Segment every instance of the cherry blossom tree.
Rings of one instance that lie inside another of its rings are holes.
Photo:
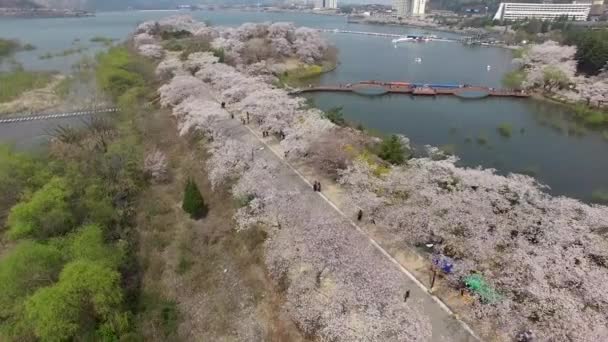
[[[217,187],[227,180],[239,177],[246,169],[249,165],[251,161],[251,148],[237,140],[224,137],[216,136],[213,140],[209,149],[212,155],[207,164],[207,168],[209,172],[209,179],[213,187]]]
[[[169,178],[169,174],[168,161],[166,156],[163,152],[158,149],[154,149],[154,150],[147,154],[144,160],[144,170],[149,177],[155,182],[160,183],[166,182]]]
[[[152,44],[156,43],[156,41],[155,37],[146,32],[142,32],[142,33],[134,35],[133,39],[135,46],[139,47],[140,46],[146,44]]]
[[[323,53],[328,47],[327,43],[321,36],[318,30],[303,27],[299,27],[295,32],[295,37],[294,46],[296,51],[296,55],[303,61],[311,64],[321,60],[323,56]]]
[[[172,105],[174,106],[179,104],[188,97],[195,96],[205,96],[205,94],[209,94],[208,87],[204,82],[193,76],[184,75],[174,77],[170,82],[164,85],[159,88],[160,100],[161,105],[165,107]]]
[[[157,66],[155,73],[158,78],[162,80],[170,80],[173,76],[182,75],[186,75],[188,72],[184,68],[184,63],[174,54],[167,54],[165,57]]]
[[[594,338],[605,339],[608,334],[604,312],[608,303],[599,293],[608,290],[604,261],[608,244],[594,232],[608,225],[607,207],[591,207],[572,199],[552,197],[542,192],[542,188],[530,177],[520,175],[498,176],[493,170],[465,169],[454,166],[455,158],[436,161],[424,158],[410,160],[406,166],[392,168],[388,174],[378,175],[373,166],[364,161],[356,162],[342,173],[341,183],[350,189],[351,214],[362,208],[367,218],[385,227],[395,241],[405,238],[419,244],[433,242],[435,250],[456,260],[456,271],[452,276],[455,280],[473,270],[482,273],[497,289],[503,297],[502,302],[494,304],[479,304],[474,307],[474,317],[498,322],[504,334],[513,336],[523,328],[531,329],[540,340],[588,340]],[[585,310],[585,303],[593,303],[595,310]]]
[[[160,45],[154,44],[143,44],[138,47],[138,52],[142,55],[149,58],[157,59],[161,59],[164,55],[164,50]]]

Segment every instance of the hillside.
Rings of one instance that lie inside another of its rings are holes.
[[[0,0],[0,8],[4,7],[7,8],[36,8],[41,7],[40,5],[30,0]]]

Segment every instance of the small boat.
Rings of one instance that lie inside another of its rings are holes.
[[[392,43],[395,44],[403,42],[428,42],[433,40],[434,39],[430,36],[426,36],[408,35],[408,36],[395,39],[392,40]]]
[[[416,64],[417,63],[421,63],[422,62],[422,58],[418,57],[416,58],[415,59]]]
[[[487,65],[487,71],[490,71],[491,70],[491,66],[489,65]]]

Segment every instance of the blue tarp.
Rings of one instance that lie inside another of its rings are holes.
[[[451,274],[453,272],[454,262],[452,259],[446,256],[439,254],[438,255],[434,255],[432,258],[432,263],[443,272],[447,274]]]

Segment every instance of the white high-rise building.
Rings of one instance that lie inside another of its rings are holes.
[[[574,2],[570,4],[538,3],[501,3],[497,12],[494,17],[495,20],[519,20],[530,19],[553,20],[558,18],[567,16],[570,19],[581,21],[587,20],[592,5],[589,0],[588,2]]]
[[[412,0],[412,6],[411,15],[416,16],[424,16],[425,12],[426,2],[426,0]]]
[[[315,8],[318,9],[337,9],[338,7],[338,5],[337,0],[316,0],[315,3]]]
[[[426,0],[393,0],[393,8],[396,12],[399,17],[419,16],[423,16],[425,14]]]

